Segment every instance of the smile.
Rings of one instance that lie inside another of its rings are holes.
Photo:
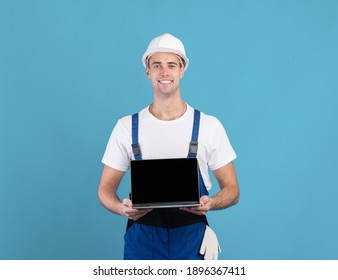
[[[164,84],[169,84],[173,82],[172,80],[158,80],[159,83]]]

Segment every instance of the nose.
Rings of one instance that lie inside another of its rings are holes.
[[[168,67],[164,66],[161,66],[160,71],[161,76],[167,76],[168,74]]]

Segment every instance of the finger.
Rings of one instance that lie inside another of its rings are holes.
[[[128,216],[130,219],[135,220],[136,220],[142,217],[151,211],[153,209],[149,209],[141,210],[133,209],[133,211],[129,211]]]
[[[141,218],[150,212],[151,210],[147,211],[145,211],[141,213],[138,214],[137,217],[134,218],[139,219]]]
[[[203,209],[193,208],[179,208],[182,210],[198,215],[203,215],[208,211],[206,211],[202,208]]]

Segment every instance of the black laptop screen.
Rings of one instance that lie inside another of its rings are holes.
[[[133,205],[152,204],[156,205],[161,204],[191,203],[199,202],[199,186],[198,163],[196,158],[176,158],[172,159],[132,160],[131,162],[131,197]]]

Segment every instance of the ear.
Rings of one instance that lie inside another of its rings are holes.
[[[150,76],[150,71],[148,67],[146,67],[146,70],[145,70],[147,78],[150,79],[151,79]]]
[[[186,67],[182,66],[180,69],[180,78],[183,78],[184,74],[184,68]]]

